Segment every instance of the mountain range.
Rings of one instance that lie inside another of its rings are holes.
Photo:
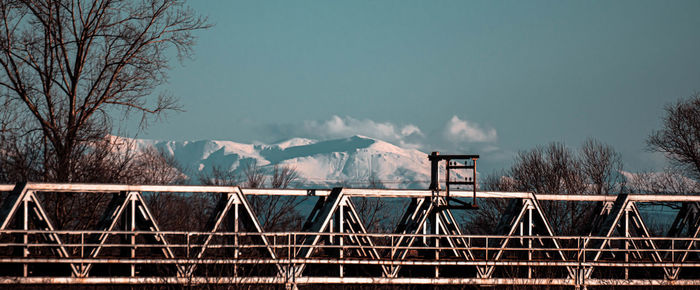
[[[289,186],[303,188],[330,187],[337,186],[362,187],[370,186],[370,179],[381,182],[383,186],[391,188],[427,188],[430,180],[430,164],[427,153],[414,149],[403,148],[378,139],[357,135],[352,137],[322,141],[302,138],[295,138],[272,144],[255,143],[251,144],[216,140],[182,141],[164,141],[140,139],[134,140],[139,148],[153,146],[165,154],[174,157],[184,174],[193,177],[210,174],[214,168],[231,171],[243,181],[245,166],[254,163],[269,176],[275,166],[294,168],[299,177]],[[464,178],[467,174],[458,174],[454,178]]]
[[[200,176],[212,176],[212,172],[215,168],[233,173],[242,186],[245,182],[245,168],[254,163],[268,177],[264,187],[270,187],[270,177],[275,166],[293,168],[299,176],[289,186],[297,188],[326,188],[340,186],[360,188],[381,186],[391,188],[427,189],[430,181],[430,164],[427,153],[416,149],[400,147],[385,141],[360,135],[356,135],[351,137],[327,140],[317,140],[302,138],[294,138],[271,144],[257,143],[245,143],[217,140],[175,141],[139,139],[128,139],[139,149],[154,147],[164,154],[172,157],[178,164],[179,170],[196,184]],[[681,175],[661,172],[637,173],[621,171],[622,178],[627,181],[627,186],[650,192],[696,188],[700,185],[695,181]],[[471,173],[457,171],[452,174],[452,180],[471,177]],[[440,177],[445,178],[445,168],[440,167]],[[118,139],[127,138],[112,136]],[[649,186],[656,187],[650,190]]]

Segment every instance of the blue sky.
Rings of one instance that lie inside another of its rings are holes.
[[[198,33],[193,59],[172,63],[169,83],[160,89],[178,96],[186,112],[172,113],[137,136],[143,138],[183,140],[204,139],[271,142],[291,137],[332,138],[359,133],[427,151],[482,154],[481,164],[490,170],[509,166],[514,152],[557,140],[575,148],[589,135],[612,145],[622,153],[627,170],[658,169],[664,165],[662,156],[645,152],[644,138],[654,129],[660,128],[664,105],[700,90],[700,1],[265,1],[189,1],[191,8],[208,17],[215,27]]]

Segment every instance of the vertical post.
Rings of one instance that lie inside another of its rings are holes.
[[[334,241],[334,237],[333,233],[335,228],[335,222],[338,220],[335,218],[338,213],[337,212],[333,214],[332,213],[329,223],[329,229],[328,242],[332,245]]]
[[[239,256],[239,203],[234,203],[234,259],[238,260]],[[238,269],[238,263],[234,263],[234,277],[237,277]]]
[[[132,232],[130,240],[132,246],[130,252],[130,256],[132,260],[135,259],[136,251],[135,245],[136,243],[136,236],[134,232],[136,231],[135,214],[136,216],[136,197],[133,192],[129,194],[130,205],[129,222],[130,231]],[[133,277],[135,276],[135,264],[131,263],[130,276]]]
[[[295,289],[296,289],[296,274],[295,263],[291,263],[292,279],[292,284]],[[292,254],[291,258],[295,258],[296,256],[296,243],[297,237],[296,239],[296,234],[292,234],[293,239],[292,240]],[[302,274],[300,271],[299,275],[301,276]]]
[[[287,233],[287,260],[286,271],[284,271],[285,277],[285,288],[290,290],[291,286],[291,279],[292,275],[296,275],[293,272],[291,264],[292,254],[292,238],[293,238],[291,233]]]
[[[427,235],[430,231],[427,224],[424,224],[423,228],[422,226],[422,231],[423,237],[422,237],[424,246],[429,244],[429,239],[424,235]],[[429,221],[432,222],[432,219],[433,215],[432,215],[428,217]]]
[[[520,238],[519,238],[521,246],[524,245],[524,240],[523,236],[525,236],[524,223],[526,222],[521,220],[518,224],[519,226],[519,234]]]
[[[581,259],[584,264],[586,263],[587,249],[586,250],[588,238],[584,238],[584,240],[580,242],[580,246],[582,253],[582,257]],[[580,283],[585,286],[585,280],[587,276],[589,269],[584,266],[581,271],[580,278]],[[594,266],[590,266],[590,271],[592,271]]]
[[[439,154],[439,152],[435,151],[430,154],[429,159],[431,162],[431,182],[429,188],[429,189],[434,191],[440,189],[439,184],[439,159],[437,158]]]
[[[393,260],[396,250],[396,246],[394,242],[394,235],[391,235],[390,238],[391,243],[391,247],[390,251],[391,253],[390,257],[393,262]],[[392,263],[390,267],[391,271],[391,273],[394,273],[395,267],[396,266]]]
[[[477,178],[476,173],[477,175],[476,168],[476,163],[477,159],[476,158],[472,158],[473,164],[472,163],[473,167],[472,169],[473,171],[473,177],[472,175],[473,181],[473,201],[472,205],[475,206],[477,205],[476,200],[477,182]]]
[[[577,263],[576,268],[574,275],[574,283],[575,289],[580,289],[581,269],[581,242],[580,237],[576,237],[577,246],[576,259]]]
[[[675,239],[672,239],[671,242],[671,262],[674,263],[675,261]],[[678,271],[681,269],[676,270],[676,268],[674,267],[670,269],[672,271],[668,278],[671,279],[675,279],[676,277],[676,271]]]
[[[288,232],[287,237],[287,264],[287,268],[285,272],[286,279],[285,280],[286,283],[289,283],[290,279],[291,279],[292,269],[291,270],[292,246],[291,248],[292,243],[291,238],[292,240],[292,234]]]
[[[446,187],[446,197],[449,197],[450,189],[450,171],[451,161],[450,159],[446,159],[446,173],[445,171],[446,177],[445,183]],[[439,194],[439,191],[438,192]]]
[[[187,261],[191,261],[190,249],[191,245],[190,241],[191,237],[191,233],[189,231],[186,235],[186,247],[187,245],[186,252],[186,257]],[[188,262],[185,269],[187,269],[184,273],[185,277],[189,278],[190,276],[194,274],[192,262]]]
[[[186,242],[187,246],[186,251],[186,256],[189,260],[190,256],[190,252],[191,244],[190,245],[191,234],[189,231],[186,236]]]
[[[532,241],[533,230],[532,209],[532,205],[528,205],[528,237],[529,235],[528,242],[528,262],[532,261],[533,252]],[[528,265],[528,279],[532,279],[532,269],[530,265]]]
[[[80,237],[81,240],[80,245],[80,255],[82,261],[83,258],[84,260],[84,246],[85,242],[84,237],[84,232],[81,232]],[[80,270],[81,275],[79,276],[83,277],[82,273],[83,273],[85,267],[83,262],[81,261]]]
[[[344,215],[345,207],[343,203],[341,203],[339,209],[339,221],[338,219],[339,224],[338,229],[340,234],[339,239],[339,243],[340,247],[339,252],[339,257],[341,261],[339,265],[339,277],[344,277],[344,266],[343,262],[344,256],[344,235],[343,237],[344,231]]]
[[[487,236],[485,239],[485,260],[488,261],[489,259],[489,239]]]
[[[672,239],[671,242],[671,261],[674,262],[675,262],[675,239]]]
[[[23,202],[23,221],[22,219],[23,226],[23,230],[28,231],[29,227],[28,220],[29,210],[28,205],[30,192],[24,196]],[[29,254],[28,245],[28,236],[27,232],[23,233],[23,241],[24,245],[23,252],[23,256],[26,260]],[[28,277],[28,264],[24,262],[23,267],[23,277]]]
[[[438,235],[440,234],[440,220],[437,216],[437,212],[435,215],[434,231],[433,234],[436,235],[434,239],[434,244],[436,248],[435,251],[435,261],[438,262],[440,258],[440,248],[439,250],[440,244],[440,240]],[[439,267],[436,263],[435,268],[435,279],[439,278]]]
[[[629,205],[625,210],[625,227],[624,225],[625,231],[625,263],[629,263],[629,236],[630,238],[629,229]],[[629,268],[626,264],[625,269],[625,279],[629,279]]]

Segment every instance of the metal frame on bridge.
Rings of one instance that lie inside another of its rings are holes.
[[[247,189],[236,187],[20,183],[15,185],[0,185],[3,196],[0,214],[0,283],[45,284],[278,284],[290,286],[309,284],[461,284],[488,285],[569,285],[573,286],[618,285],[700,285],[700,262],[697,245],[700,228],[700,195],[558,195],[518,192],[450,191],[450,198],[507,199],[507,206],[493,235],[476,235],[464,234],[440,190],[373,189]],[[218,202],[205,232],[162,231],[144,199],[144,192],[207,194],[217,195]],[[111,199],[95,230],[56,230],[46,213],[38,194],[42,192],[112,194]],[[299,232],[265,232],[247,198],[254,195],[315,196],[319,200]],[[560,236],[542,208],[541,201],[593,202],[597,205],[596,218],[591,221],[589,235]],[[392,233],[369,233],[353,202],[356,197],[392,198],[411,198],[410,203]],[[676,202],[681,206],[665,236],[652,236],[638,208],[639,203]]]

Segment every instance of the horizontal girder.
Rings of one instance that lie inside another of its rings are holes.
[[[37,192],[94,192],[98,193],[130,191],[149,192],[196,193],[227,193],[234,192],[237,187],[247,195],[270,195],[293,196],[329,196],[332,189],[275,189],[253,188],[242,188],[235,186],[207,186],[185,185],[134,185],[112,184],[85,184],[73,183],[69,184],[55,183],[27,183],[27,189]],[[535,197],[541,201],[569,201],[614,202],[618,195],[563,194],[537,194],[525,192],[476,191],[476,198],[531,198]],[[430,197],[434,195],[434,191],[418,189],[368,189],[344,188],[343,191],[345,196],[399,198],[413,198]],[[678,194],[661,195],[657,194],[628,194],[629,200],[641,202],[700,202],[700,195]],[[472,197],[473,191],[450,190],[450,197],[463,198]],[[0,191],[12,191],[16,185],[0,185]],[[443,194],[444,190],[439,192]]]

